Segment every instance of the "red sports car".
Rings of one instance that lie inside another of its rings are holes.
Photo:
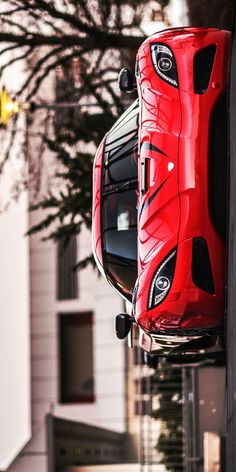
[[[117,337],[124,337],[129,330],[133,318],[140,328],[140,344],[146,351],[163,354],[213,351],[223,328],[225,280],[226,173],[227,155],[227,88],[231,37],[230,32],[212,28],[195,28],[189,27],[165,30],[146,39],[138,51],[135,71],[138,94],[138,98],[107,133],[96,154],[94,168],[93,223],[93,242],[94,252],[98,265],[108,280],[127,300],[132,301],[132,318],[124,314],[117,317]],[[129,71],[123,71],[120,78],[124,88],[130,90],[135,86]]]

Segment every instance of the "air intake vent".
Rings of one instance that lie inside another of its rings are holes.
[[[210,258],[208,249],[206,241],[202,238],[193,238],[192,255],[192,278],[195,285],[206,292],[214,295],[215,291],[212,272]]]
[[[214,226],[221,238],[225,243],[226,237],[227,198],[227,179],[228,157],[228,118],[227,93],[225,93],[219,98],[212,111],[210,120],[209,135],[209,180],[208,184],[209,194],[209,207],[211,219]]]
[[[195,54],[194,61],[194,92],[198,94],[204,94],[207,90],[209,83],[211,75],[214,60],[216,49],[216,45],[211,45],[202,49]]]

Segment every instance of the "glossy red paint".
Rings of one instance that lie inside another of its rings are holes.
[[[211,189],[211,176],[210,169],[214,162],[210,164],[211,146],[211,121],[216,107],[227,88],[231,38],[230,32],[217,29],[190,28],[176,28],[160,32],[148,38],[139,49],[137,57],[138,67],[137,85],[139,98],[139,147],[138,170],[138,225],[137,229],[138,249],[138,270],[133,309],[135,319],[141,329],[141,345],[146,349],[150,333],[175,333],[180,336],[189,329],[209,329],[223,326],[224,311],[225,263],[226,256],[225,245],[221,238],[212,217],[209,200]],[[96,154],[94,166],[93,225],[93,247],[99,267],[103,270],[101,235],[101,179],[103,140]],[[196,238],[202,238],[207,245],[214,286],[213,293],[198,287],[193,279],[193,242]],[[156,272],[172,251],[176,249],[176,259],[170,289],[165,298],[153,308],[149,308],[150,291]],[[151,55],[151,46],[155,42],[169,47],[175,58],[178,80],[178,86],[168,83],[155,70]],[[194,88],[194,62],[197,52],[212,45],[216,48],[208,86],[204,92],[198,94]],[[143,188],[143,171],[145,167],[145,188]]]
[[[93,221],[92,228],[92,238],[93,252],[96,259],[96,262],[101,272],[103,272],[102,255],[101,227],[101,182],[102,162],[104,143],[104,138],[98,148],[95,156],[93,168],[93,197],[92,220]]]
[[[141,47],[138,53],[140,76],[137,81],[141,108],[140,114],[141,140],[140,161],[149,157],[149,173],[147,194],[139,193],[139,209],[145,202],[165,180],[166,182],[147,208],[141,212],[138,230],[139,286],[136,298],[135,317],[140,327],[149,333],[176,328],[204,328],[221,326],[223,322],[224,308],[224,288],[225,246],[212,223],[208,203],[209,136],[210,118],[214,105],[227,87],[230,46],[230,32],[215,29],[185,28],[159,33],[147,39]],[[197,287],[192,280],[192,240],[197,237],[205,238],[208,247],[215,289],[215,293],[211,294]],[[148,300],[151,284],[156,270],[175,246],[177,247],[177,256],[172,286],[166,298],[156,307],[148,310]],[[154,71],[150,53],[150,45],[154,42],[163,43],[170,47],[175,57],[178,72],[179,88],[176,88],[162,80]],[[213,44],[217,47],[209,84],[206,92],[202,94],[194,93],[193,82],[193,62],[196,52],[207,46]],[[142,153],[142,143],[147,140],[166,153],[166,157],[159,153]]]

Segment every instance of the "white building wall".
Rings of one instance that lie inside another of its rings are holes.
[[[29,309],[28,240],[24,236],[28,226],[28,215],[27,211],[28,203],[27,194],[23,194],[17,203],[13,201],[7,212],[0,212],[0,231],[1,235],[0,254],[0,262],[1,312],[0,317],[1,321],[0,340],[1,351],[0,362],[0,389],[1,393],[0,410],[0,470],[5,471],[30,437],[31,431],[30,416],[31,412],[30,403],[30,361],[29,338]],[[1,206],[10,196],[11,175],[8,168],[1,178],[0,196]]]
[[[56,246],[52,241],[41,242],[42,234],[30,237],[30,269],[31,291],[31,343],[32,387],[32,438],[16,462],[9,470],[10,472],[47,471],[47,444],[45,415],[49,412],[58,417],[92,424],[121,432],[125,431],[126,423],[125,389],[125,359],[124,342],[117,340],[114,333],[114,316],[122,310],[122,301],[118,295],[97,272],[89,268],[78,273],[78,290],[79,296],[77,300],[61,301],[56,300]],[[60,404],[58,400],[59,377],[58,360],[58,313],[71,313],[81,311],[94,311],[94,366],[95,388],[95,402],[86,404]],[[91,251],[91,237],[89,232],[85,230],[78,240],[78,252],[80,256]],[[40,214],[32,213],[30,217],[30,226],[40,219]]]

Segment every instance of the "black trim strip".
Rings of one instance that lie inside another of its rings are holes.
[[[168,176],[162,183],[148,199],[143,204],[138,212],[141,217],[142,212],[147,208],[156,196],[168,179],[170,177]]]
[[[222,336],[224,335],[224,331],[222,327],[209,327],[205,328],[171,328],[148,332],[151,336],[151,334],[163,336],[167,335],[168,336],[172,336],[172,335],[181,337],[190,336]]]
[[[141,145],[141,150],[148,150],[157,152],[167,157],[168,157],[166,153],[163,152],[163,151],[153,144],[145,141]]]

